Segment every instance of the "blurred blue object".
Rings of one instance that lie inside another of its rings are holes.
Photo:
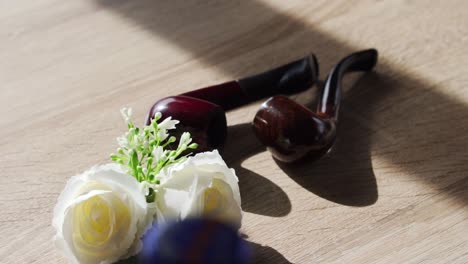
[[[214,220],[202,219],[188,219],[183,221],[162,226],[154,225],[145,235],[143,239],[143,249],[138,258],[138,263],[191,264],[199,263],[208,264],[248,264],[251,257],[251,250],[246,241],[240,237],[237,230],[230,226]]]

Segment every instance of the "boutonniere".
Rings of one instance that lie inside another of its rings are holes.
[[[54,239],[57,246],[65,256],[75,263],[111,263],[137,254],[142,249],[141,238],[154,222],[161,224],[170,221],[178,221],[190,217],[199,217],[210,218],[224,222],[239,229],[242,216],[238,180],[234,170],[229,168],[217,151],[205,152],[191,156],[191,151],[197,148],[197,144],[193,142],[190,133],[184,131],[178,139],[173,132],[179,122],[169,117],[161,121],[161,113],[156,113],[149,125],[139,128],[132,122],[132,110],[124,108],[121,112],[128,128],[127,132],[117,139],[119,147],[116,153],[111,155],[112,163],[95,166],[79,175],[74,176],[68,181],[55,206],[52,224],[56,231]]]

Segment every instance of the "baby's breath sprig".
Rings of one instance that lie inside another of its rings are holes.
[[[192,139],[190,133],[184,132],[181,136],[177,148],[174,150],[164,149],[170,144],[176,142],[176,137],[169,135],[169,130],[173,130],[179,122],[178,120],[173,120],[169,117],[158,123],[161,118],[161,113],[156,113],[150,124],[145,126],[141,129],[135,126],[131,119],[132,113],[132,108],[122,108],[121,113],[128,127],[128,131],[123,135],[117,139],[119,146],[116,153],[111,154],[111,160],[125,167],[127,173],[133,176],[140,182],[145,181],[151,183],[159,184],[158,174],[164,167],[184,161],[190,153],[182,155],[186,150],[195,149],[199,146],[195,143],[191,143]]]

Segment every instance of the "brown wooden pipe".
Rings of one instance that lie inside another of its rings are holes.
[[[199,145],[197,152],[207,151],[219,148],[224,144],[227,133],[227,126],[226,117],[224,112],[247,104],[266,97],[278,94],[293,94],[308,89],[316,82],[318,74],[318,65],[314,54],[263,73],[238,80],[204,88],[199,89],[176,96],[167,97],[156,102],[151,108],[146,119],[146,124],[150,123],[156,112],[161,112],[162,118],[171,117],[180,121],[177,131],[189,131],[192,135],[193,141]]]
[[[310,55],[300,59],[261,73],[241,79],[220,84],[199,89],[181,94],[180,95],[201,99],[218,105],[226,111],[236,108],[267,97],[279,94],[288,95],[300,92],[309,88],[317,81],[318,73],[318,64],[315,55]]]
[[[275,96],[267,100],[261,107],[254,118],[253,125],[254,130],[257,137],[267,148],[277,160],[289,163],[299,160],[306,156],[316,159],[320,158],[330,149],[334,142],[336,137],[336,127],[341,99],[341,84],[343,76],[348,72],[363,71],[371,71],[377,62],[378,52],[374,49],[369,49],[352,54],[342,59],[330,72],[327,78],[319,100],[317,111],[314,112],[290,99],[284,96]]]

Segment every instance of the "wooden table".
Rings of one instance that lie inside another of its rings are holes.
[[[350,52],[374,46],[380,51],[380,60],[375,73],[347,78],[339,128],[339,139],[331,154],[318,162],[292,166],[276,163],[254,137],[249,124],[261,102],[228,113],[229,137],[223,156],[239,175],[244,215],[242,231],[252,243],[259,263],[468,263],[468,14],[468,1],[458,1],[288,1],[244,0],[240,1],[144,0],[16,0],[0,2],[0,150],[0,206],[0,263],[62,263],[67,262],[53,246],[52,209],[67,179],[97,163],[105,163],[116,146],[115,138],[126,129],[118,112],[121,106],[133,106],[137,119],[142,121],[149,107],[159,98],[262,71],[312,52],[319,57],[322,80],[335,62]],[[293,97],[303,103],[314,104],[317,87]]]

